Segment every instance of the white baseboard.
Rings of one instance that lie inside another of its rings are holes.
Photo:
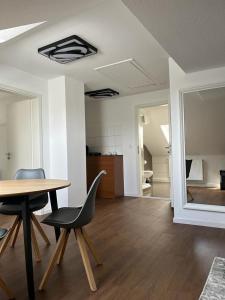
[[[194,183],[187,183],[187,186],[200,187],[217,188],[218,188],[218,184],[212,183],[196,183],[192,182]]]
[[[174,216],[173,221],[175,223],[181,224],[194,225],[208,227],[219,228],[223,228],[224,230],[225,226],[225,220],[224,223],[214,222],[201,221],[193,219],[176,218]]]
[[[168,178],[154,178],[153,176],[153,182],[157,182],[161,183],[159,182],[164,183],[169,183],[170,181],[170,179]]]
[[[142,197],[138,194],[131,194],[128,193],[124,194],[124,197],[136,197],[134,198]]]

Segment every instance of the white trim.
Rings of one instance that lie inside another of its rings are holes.
[[[215,222],[200,221],[195,219],[178,218],[174,217],[173,219],[173,223],[182,224],[192,225],[203,226],[207,227],[220,228],[225,229],[225,223]]]

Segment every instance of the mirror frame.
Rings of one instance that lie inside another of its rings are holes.
[[[209,85],[204,86],[200,86],[192,88],[183,89],[179,90],[179,102],[180,118],[181,140],[181,170],[182,178],[185,180],[182,180],[182,187],[181,185],[182,192],[182,196],[183,208],[186,209],[197,210],[213,212],[220,212],[224,213],[225,211],[225,206],[214,205],[204,204],[193,203],[187,202],[187,192],[186,171],[185,158],[186,154],[185,147],[185,136],[184,115],[184,95],[188,93],[219,88],[223,88],[225,87],[225,83],[221,84]]]

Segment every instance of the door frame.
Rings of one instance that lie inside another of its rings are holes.
[[[0,90],[7,92],[9,92],[21,95],[26,97],[30,97],[30,101],[32,99],[36,99],[38,100],[39,112],[39,118],[40,130],[39,143],[40,147],[39,151],[40,155],[40,167],[43,167],[44,163],[43,156],[43,120],[42,101],[42,95],[31,92],[16,88],[16,87],[0,84]]]
[[[170,200],[171,204],[171,207],[173,207],[173,193],[172,186],[173,182],[172,173],[172,161],[171,159],[169,169],[170,179],[170,196],[169,198],[165,197],[154,197],[144,196],[142,195],[141,182],[141,170],[140,161],[139,140],[139,110],[143,108],[152,107],[156,107],[158,106],[167,104],[168,106],[168,118],[169,122],[170,148],[170,152],[172,151],[171,147],[172,143],[171,119],[171,116],[170,103],[168,99],[166,100],[160,100],[154,101],[154,103],[151,102],[143,104],[137,105],[135,108],[135,126],[136,144],[137,146],[135,151],[136,153],[137,174],[138,192],[139,193],[138,197],[146,198],[151,199],[161,199]],[[170,155],[172,155],[171,152]]]

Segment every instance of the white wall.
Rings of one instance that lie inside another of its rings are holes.
[[[183,71],[172,59],[169,60],[170,74],[170,95],[171,115],[172,137],[172,154],[173,176],[173,182],[172,186],[173,190],[174,206],[174,221],[178,223],[184,223],[220,227],[225,227],[225,213],[217,212],[218,209],[223,210],[223,209],[211,206],[196,204],[185,204],[185,192],[184,185],[185,177],[183,156],[182,155],[183,151],[182,126],[181,128],[182,121],[181,114],[180,91],[193,89],[201,87],[206,87],[218,85],[225,85],[225,67],[186,74]],[[213,210],[215,211],[208,211]]]
[[[153,174],[153,181],[156,182],[168,182],[170,181],[169,174],[169,159],[168,155],[164,155],[158,156],[154,155],[152,156]]]
[[[151,107],[145,108],[141,110],[144,114],[146,117],[147,123],[143,125],[144,131],[144,143],[147,147],[152,155],[155,156],[153,155],[159,156],[168,155],[168,149],[164,148],[169,145],[161,129],[160,125],[167,125],[169,124],[168,115],[168,107],[166,106],[157,106],[155,107]]]
[[[5,178],[6,174],[7,158],[6,159],[7,147],[7,137],[6,128],[7,114],[6,105],[7,105],[4,101],[0,101],[0,179],[1,179]]]
[[[104,152],[111,152],[115,151],[124,156],[124,181],[125,195],[137,196],[140,194],[139,185],[139,167],[137,150],[138,148],[138,120],[137,122],[138,111],[137,106],[143,106],[163,104],[168,102],[169,94],[169,90],[164,90],[155,92],[104,100],[86,100],[86,121],[87,143],[91,145],[97,150]]]
[[[48,84],[49,92],[49,126],[50,148],[50,175],[52,178],[67,179],[71,181],[72,185],[69,189],[69,193],[65,189],[58,192],[59,206],[77,205],[78,206],[84,202],[86,193],[86,160],[85,137],[85,125],[84,94],[84,84],[71,78],[62,76],[51,80],[50,79]]]
[[[225,155],[207,155],[203,154],[205,155],[190,155],[192,156],[187,155],[186,158],[189,159],[202,159],[203,161],[203,182],[193,181],[188,181],[189,186],[190,185],[201,186],[214,187],[218,187],[220,183],[220,170],[225,170]]]

